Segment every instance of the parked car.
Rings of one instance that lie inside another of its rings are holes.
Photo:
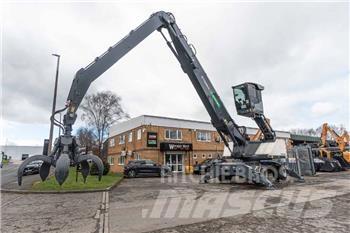
[[[206,159],[200,163],[195,165],[193,169],[193,174],[200,175],[202,175],[208,172],[211,166],[214,162],[219,162],[219,161],[223,162],[226,160],[224,159]]]
[[[24,168],[23,175],[38,174],[40,170],[41,164],[42,166],[43,161],[34,161],[30,163]]]
[[[124,168],[124,175],[127,177],[131,178],[145,176],[165,176],[171,174],[171,171],[169,167],[158,164],[155,162],[151,160],[135,160],[133,161],[129,161],[129,162]]]

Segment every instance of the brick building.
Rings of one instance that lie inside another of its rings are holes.
[[[191,170],[192,166],[206,159],[215,158],[223,155],[224,149],[224,144],[220,138],[215,128],[208,122],[144,115],[143,115],[112,126],[109,133],[107,156],[108,162],[110,163],[112,172],[123,172],[124,167],[130,160],[141,159],[149,159],[168,166],[175,172],[187,172]],[[247,133],[252,136],[258,130],[253,128],[247,128]],[[290,137],[288,132],[286,137]]]
[[[207,122],[161,117],[143,115],[115,125],[111,127],[108,140],[108,160],[111,165],[112,172],[123,172],[123,167],[129,160],[140,159],[149,159],[157,162],[161,164],[165,164],[172,168],[173,172],[181,172],[188,171],[189,167],[206,159],[210,158],[214,158],[223,153],[224,145],[215,129],[211,124]]]

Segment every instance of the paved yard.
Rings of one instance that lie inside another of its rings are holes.
[[[1,193],[1,232],[11,233],[14,232],[21,232],[25,233],[32,232],[70,232],[74,233],[81,232],[98,232],[99,226],[99,219],[94,218],[101,204],[102,193],[67,194],[23,194]]]
[[[110,193],[109,214],[110,232],[146,232],[150,231],[161,232],[247,232],[263,231],[280,232],[284,230],[288,232],[300,231],[305,232],[349,232],[349,220],[348,216],[350,197],[350,172],[329,174],[320,174],[316,177],[308,177],[305,183],[292,183],[281,185],[275,190],[267,190],[250,185],[214,184],[199,184],[197,176],[176,176],[168,179],[152,178],[125,179],[120,185]]]
[[[152,233],[192,233],[213,232],[217,233],[240,232],[264,232],[279,233],[283,232],[287,233],[302,232],[308,233],[315,232],[315,233],[324,232],[346,233],[350,231],[349,212],[350,206],[349,202],[350,198],[350,194],[349,194],[323,199],[277,208],[260,210],[249,214],[210,220],[205,222],[197,223],[152,231]],[[332,207],[329,213],[325,216],[319,217],[319,211],[322,210],[322,206],[328,205],[331,203]]]
[[[119,232],[203,232],[314,232],[349,232],[350,172],[345,172],[329,174],[320,174],[316,177],[308,177],[305,183],[289,183],[281,185],[275,190],[268,190],[251,185],[213,184],[199,184],[199,176],[176,176],[168,178],[146,178],[126,179],[116,188],[107,194],[99,193],[55,194],[17,194],[1,193],[1,232],[94,232],[98,233]]]

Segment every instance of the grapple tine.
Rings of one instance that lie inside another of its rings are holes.
[[[84,181],[85,184],[86,180],[86,179],[88,175],[90,170],[89,163],[88,164],[87,160],[83,160],[81,163],[81,171]]]
[[[77,160],[78,163],[81,163],[83,161],[88,161],[86,160],[90,159],[95,163],[97,167],[99,172],[99,177],[98,175],[99,182],[101,179],[103,174],[104,168],[102,161],[98,156],[90,154],[86,155],[80,155]]]
[[[51,164],[46,162],[45,162],[41,165],[39,173],[42,181],[45,181],[49,174],[50,170],[50,168]]]
[[[21,165],[19,167],[17,172],[18,184],[20,187],[22,183],[22,178],[25,167],[30,163],[34,161],[38,161],[38,160],[42,161],[51,165],[52,163],[52,157],[48,156],[40,155],[36,155],[32,156],[23,161]]]
[[[68,176],[69,172],[70,160],[68,155],[66,154],[61,154],[61,155],[57,161],[56,164],[55,175],[57,182],[61,185],[62,185]]]

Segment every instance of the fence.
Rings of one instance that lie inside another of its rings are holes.
[[[287,159],[287,163],[290,169],[291,169],[299,175],[302,176],[311,176],[316,174],[311,147],[309,146],[296,146],[286,152],[288,156]]]

